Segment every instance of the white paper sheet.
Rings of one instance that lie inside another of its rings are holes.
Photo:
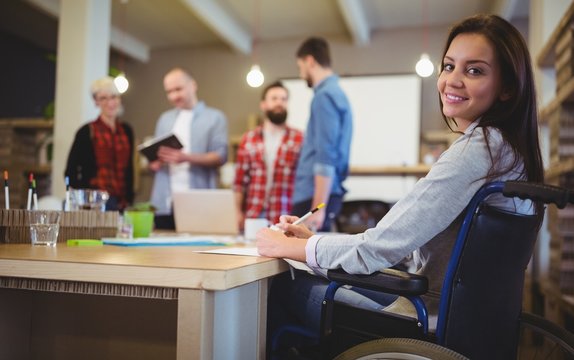
[[[260,256],[258,252],[256,247],[225,247],[227,248],[222,248],[210,250],[199,250],[194,252],[202,253],[219,254],[233,255],[252,256]]]

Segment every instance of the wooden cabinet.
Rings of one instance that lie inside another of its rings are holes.
[[[572,189],[574,188],[574,2],[566,12],[539,55],[537,61],[538,67],[554,69],[556,80],[556,93],[551,102],[541,110],[541,125],[548,128],[550,140],[550,162],[545,174],[545,182]],[[549,280],[543,283],[541,287],[544,293],[546,316],[559,324],[564,325],[573,312],[574,296],[574,206],[570,205],[561,210],[553,206],[548,207],[547,216],[550,239]]]
[[[10,208],[22,208],[26,206],[28,182],[28,176],[31,171],[37,182],[38,195],[41,196],[48,193],[50,189],[51,159],[53,120],[30,118],[19,118],[15,119],[0,119],[0,171],[8,170],[9,175],[10,197]],[[4,192],[2,191],[0,196],[1,206],[4,207]]]

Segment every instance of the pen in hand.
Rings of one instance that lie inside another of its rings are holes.
[[[324,203],[320,203],[318,206],[311,210],[293,223],[293,225],[297,225],[303,222],[313,214],[326,205]]]
[[[325,206],[325,204],[324,203],[320,203],[319,205],[305,214],[294,222],[293,221],[292,225],[298,225],[305,221],[307,219],[316,212]],[[270,228],[273,230],[280,230],[280,228],[275,225],[272,225]]]
[[[321,202],[318,206],[308,212],[300,218],[291,224],[293,225],[297,225],[302,223],[303,222],[316,212],[325,206],[325,204]],[[294,280],[295,278],[295,271],[291,263],[289,264],[291,279]],[[270,228],[277,231],[281,230],[280,228],[273,224]],[[290,236],[295,235],[289,231],[285,231],[284,233],[286,236]]]

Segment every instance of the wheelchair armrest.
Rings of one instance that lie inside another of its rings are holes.
[[[340,268],[333,270],[328,270],[327,275],[329,280],[362,288],[403,296],[416,296],[425,294],[428,290],[428,279],[424,276],[414,274],[394,269],[387,269],[368,275],[359,275],[349,274]]]

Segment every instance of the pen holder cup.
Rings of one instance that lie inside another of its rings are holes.
[[[154,223],[154,211],[126,210],[124,213],[124,220],[132,225],[133,229],[133,238],[144,238],[149,236],[153,229]]]
[[[79,211],[61,212],[59,231],[57,242],[65,242],[70,239],[100,239],[103,237],[115,237],[117,231],[119,212],[102,212],[83,210]],[[0,209],[0,243],[23,243],[30,244],[29,212],[24,209]]]

